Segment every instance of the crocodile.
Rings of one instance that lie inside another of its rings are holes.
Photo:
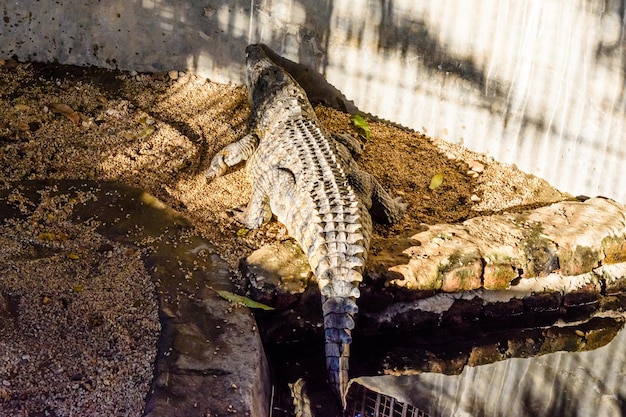
[[[270,221],[272,214],[286,227],[288,234],[298,242],[307,257],[318,284],[321,295],[325,341],[326,364],[329,382],[344,407],[348,384],[349,352],[358,307],[356,301],[372,233],[372,218],[383,223],[393,223],[401,218],[406,207],[400,198],[392,198],[372,175],[359,169],[353,156],[362,152],[359,140],[348,135],[331,135],[321,125],[305,92],[291,76],[268,56],[269,48],[261,43],[246,47],[246,79],[249,93],[250,115],[248,123],[249,133],[239,140],[225,147],[216,154],[204,174],[208,182],[224,174],[228,168],[245,161],[247,174],[253,186],[250,201],[240,218],[247,228],[254,229]]]

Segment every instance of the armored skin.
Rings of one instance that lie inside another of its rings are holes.
[[[222,149],[213,159],[205,175],[208,181],[225,173],[227,168],[245,160],[247,173],[252,185],[251,199],[243,215],[243,223],[250,229],[257,228],[271,219],[273,213],[285,226],[290,236],[298,242],[307,257],[320,289],[324,321],[326,362],[329,381],[344,405],[348,381],[349,350],[359,294],[359,288],[370,242],[372,227],[372,215],[378,222],[391,223],[400,220],[406,205],[389,195],[373,176],[359,169],[351,154],[361,152],[359,141],[347,136],[332,136],[323,129],[304,91],[291,76],[268,57],[265,45],[257,44],[246,47],[247,82],[251,110],[248,135]]]

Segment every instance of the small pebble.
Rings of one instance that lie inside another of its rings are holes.
[[[138,75],[138,72],[134,70],[133,69],[130,73],[131,76],[134,77]]]
[[[81,373],[74,373],[70,378],[71,381],[79,381],[83,379],[84,377],[85,376]]]
[[[480,175],[481,174],[477,172],[472,170],[470,170],[466,172],[466,176],[467,175],[473,178],[478,178]]]
[[[439,237],[434,237],[436,238],[431,239],[431,243],[436,246],[439,246],[445,242],[445,240]]]
[[[11,383],[7,380],[3,380],[2,383],[2,385],[6,387],[10,387],[11,385]]]
[[[480,173],[484,171],[485,167],[481,162],[474,160],[473,160],[468,163],[469,167],[470,170],[475,172]]]
[[[11,69],[17,68],[19,66],[19,62],[13,59],[9,59],[7,60],[3,60],[3,65],[1,66],[6,66],[6,68]]]
[[[168,76],[173,80],[177,80],[179,77],[179,72],[176,70],[171,70],[168,72]]]
[[[215,8],[210,6],[206,6],[203,10],[203,16],[209,18],[209,17],[213,17],[217,12],[217,8],[216,10]]]
[[[481,199],[478,195],[474,194],[472,194],[470,198],[472,202],[475,202],[476,203],[481,201]]]

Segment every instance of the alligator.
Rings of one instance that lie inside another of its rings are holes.
[[[215,155],[205,173],[208,182],[224,174],[229,168],[245,160],[247,174],[252,184],[251,200],[240,217],[246,228],[255,229],[268,222],[274,214],[304,251],[317,281],[321,295],[325,341],[326,365],[331,386],[345,408],[345,396],[348,385],[349,351],[355,316],[358,311],[356,301],[372,233],[372,217],[380,223],[393,223],[401,218],[406,207],[400,198],[392,198],[372,175],[359,169],[353,157],[361,152],[361,142],[349,135],[331,135],[321,125],[305,92],[289,73],[269,58],[269,48],[261,43],[246,47],[246,74],[251,114],[248,123],[249,133],[239,140],[225,147]]]

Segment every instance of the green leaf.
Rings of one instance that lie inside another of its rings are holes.
[[[352,118],[353,122],[356,127],[361,129],[363,130],[365,134],[366,140],[369,140],[371,131],[370,130],[367,121],[361,116],[357,114],[354,114]]]
[[[138,139],[142,139],[150,135],[156,131],[156,128],[152,125],[147,125],[142,131],[138,133],[137,137]]]
[[[250,308],[254,308],[266,310],[274,310],[274,308],[265,304],[257,302],[247,297],[243,296],[228,291],[220,290],[216,290],[217,294],[223,298],[231,302],[238,303],[245,305]]]
[[[442,173],[438,173],[432,177],[429,187],[429,189],[434,190],[438,188],[442,185],[444,178],[443,174]]]

